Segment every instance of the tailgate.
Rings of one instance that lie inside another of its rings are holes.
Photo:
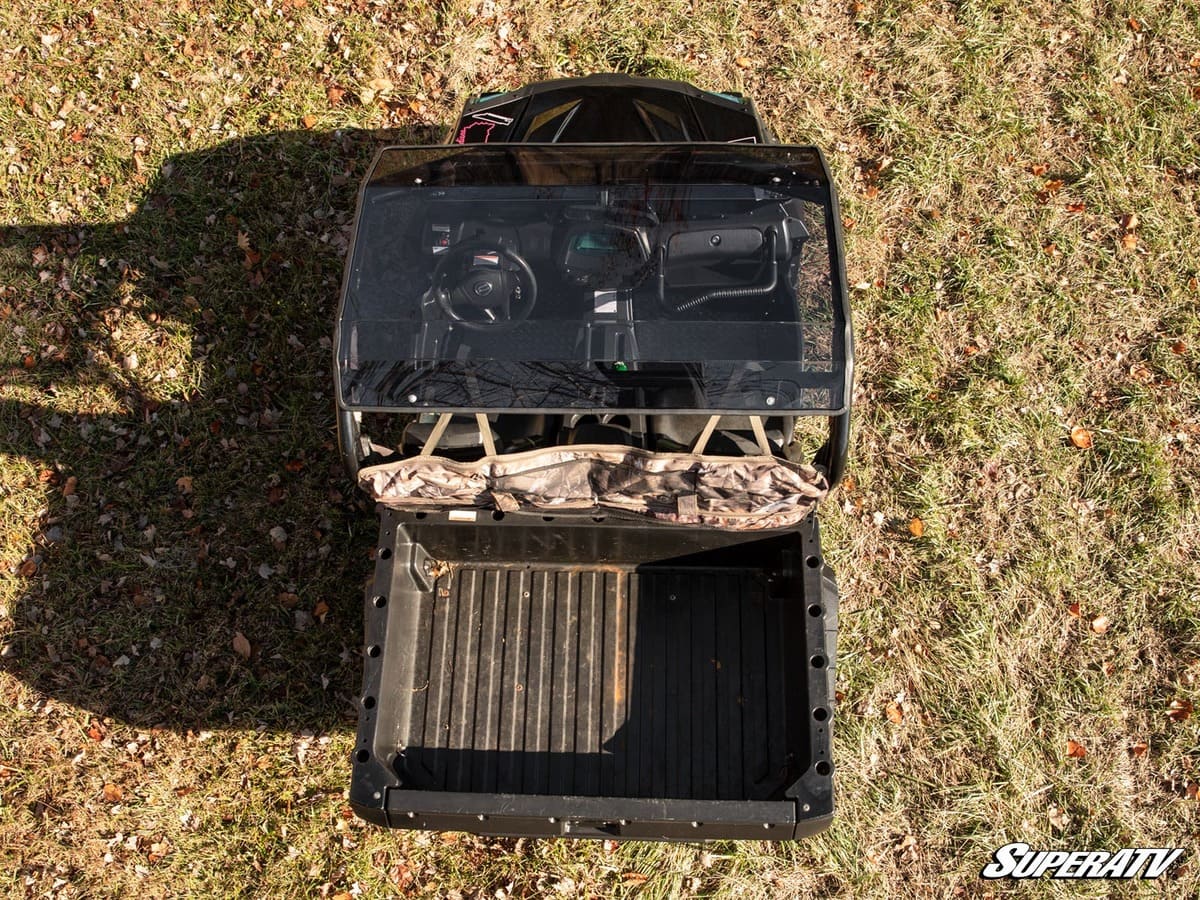
[[[450,523],[444,515],[383,512],[376,578],[367,598],[365,671],[351,800],[359,816],[396,827],[468,830],[487,834],[606,836],[660,839],[736,838],[787,839],[822,830],[832,814],[830,731],[836,591],[820,557],[816,524],[810,517],[799,531],[756,537],[614,519],[512,515],[496,520],[481,512],[486,524]]]

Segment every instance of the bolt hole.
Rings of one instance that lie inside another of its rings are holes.
[[[552,522],[556,519],[555,518],[554,516],[543,516],[542,519],[545,522]]]
[[[822,760],[817,763],[815,767],[817,774],[824,776],[828,776],[832,770],[832,766],[828,761]]]
[[[501,510],[492,510],[491,518],[496,521],[500,521],[504,519],[505,513]]]
[[[819,707],[813,710],[813,716],[816,721],[822,722],[827,720],[829,715],[828,710],[822,707]]]
[[[817,569],[821,564],[821,557],[814,555],[812,555],[806,558],[806,565],[810,568]]]
[[[367,749],[358,750],[355,755],[356,760],[360,763],[366,763],[370,758],[370,753]]]
[[[415,512],[415,518],[419,520],[425,519],[427,516],[427,512]]]
[[[364,697],[362,702],[364,708],[369,710],[374,708],[376,704],[376,699],[372,696]]]
[[[820,655],[816,655],[811,658],[811,663],[814,668],[823,668],[826,664],[826,658]]]
[[[386,560],[391,558],[392,552],[389,548],[380,548],[378,555],[378,559]]]
[[[819,617],[823,614],[823,609],[821,605],[817,604],[809,605],[808,611],[810,616],[815,617]]]
[[[605,516],[593,516],[591,521],[598,523],[605,521]]]
[[[367,650],[367,655],[371,658],[377,658],[381,655],[382,651],[381,647],[378,645],[371,645]]]
[[[382,595],[376,595],[373,600],[373,605],[377,608],[384,608],[387,604],[388,601],[386,596]]]

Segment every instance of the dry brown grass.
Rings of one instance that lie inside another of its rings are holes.
[[[39,0],[0,10],[2,178],[0,272],[0,578],[0,693],[0,883],[11,896],[370,895],[983,895],[977,873],[994,847],[1017,838],[1042,847],[1197,846],[1200,719],[1171,720],[1171,700],[1200,702],[1200,413],[1197,408],[1200,11],[1191,4],[830,3],[450,3],[395,6],[333,0],[94,6]],[[828,152],[842,191],[860,356],[852,481],[826,505],[825,541],[844,588],[836,740],[840,813],[829,833],[796,845],[673,846],[516,841],[377,832],[349,817],[344,798],[359,670],[358,586],[369,571],[374,522],[335,464],[326,348],[355,186],[375,141],[339,129],[386,129],[403,141],[440,137],[469,93],[543,78],[617,69],[746,91],[781,140],[818,143]],[[1162,888],[1180,897],[1198,891],[1195,858]],[[1045,885],[1044,892],[1107,893],[1107,885]],[[1093,431],[1090,451],[1070,445],[1072,425]],[[249,661],[231,647],[237,631],[252,641]],[[281,550],[266,535],[275,524],[290,534]],[[1068,738],[1086,746],[1085,758],[1067,756]]]

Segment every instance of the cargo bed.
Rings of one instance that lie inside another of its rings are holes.
[[[809,517],[798,530],[753,536],[678,526],[647,530],[642,519],[490,513],[414,513],[383,510],[376,575],[366,601],[365,672],[351,801],[358,815],[382,825],[510,835],[558,835],[671,839],[734,838],[791,839],[826,828],[833,811],[830,743],[836,587],[821,559],[816,521]],[[487,518],[486,527],[460,520],[468,514]]]

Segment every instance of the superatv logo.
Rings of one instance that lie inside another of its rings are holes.
[[[1112,853],[1103,851],[1036,851],[1027,844],[1014,841],[994,851],[993,862],[985,866],[980,874],[987,879],[1011,878],[1016,879],[1039,878],[1047,874],[1056,879],[1156,879],[1166,872],[1184,852],[1182,848],[1125,848]]]

